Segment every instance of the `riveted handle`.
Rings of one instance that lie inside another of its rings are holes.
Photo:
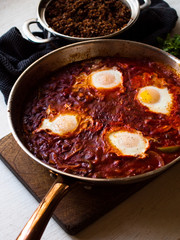
[[[21,232],[17,238],[17,240],[39,240],[41,237],[47,224],[53,213],[53,212],[60,201],[68,191],[69,187],[70,186],[62,182],[62,178],[58,175],[57,179],[49,191],[43,199],[38,207]]]
[[[39,23],[37,19],[33,18],[34,19],[30,19],[24,22],[23,27],[22,25],[23,31],[24,33],[27,38],[31,41],[35,43],[47,43],[51,41],[56,39],[57,38],[53,37],[42,39],[39,38],[34,35],[33,34],[30,29],[30,25],[34,24],[38,24]]]
[[[151,0],[144,0],[144,3],[140,5],[140,10],[142,10],[150,6],[151,4]]]

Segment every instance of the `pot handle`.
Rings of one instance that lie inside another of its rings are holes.
[[[140,5],[140,10],[142,10],[150,6],[151,4],[151,0],[144,0],[144,3]]]
[[[59,202],[64,196],[68,191],[69,187],[69,185],[65,183],[62,183],[62,176],[58,175],[56,180],[46,195],[41,202],[38,207],[21,232],[17,238],[17,240],[35,240],[33,239],[39,240],[44,232],[45,228],[49,221],[55,209]]]
[[[30,25],[34,24],[38,24],[39,22],[38,23],[37,19],[33,18],[34,19],[30,19],[26,21],[25,21],[22,27],[24,33],[27,38],[31,41],[35,43],[47,43],[51,41],[57,39],[54,37],[47,38],[45,39],[41,39],[37,37],[34,35],[33,34],[30,29]]]

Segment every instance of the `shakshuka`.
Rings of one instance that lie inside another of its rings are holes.
[[[173,69],[160,63],[150,61],[146,59],[142,60],[121,58],[122,57],[111,57],[95,58],[70,64],[53,73],[45,79],[43,84],[29,97],[24,109],[23,120],[23,126],[24,140],[27,147],[37,158],[59,170],[69,173],[82,176],[94,178],[116,178],[133,176],[157,169],[167,164],[180,155],[180,78]]]

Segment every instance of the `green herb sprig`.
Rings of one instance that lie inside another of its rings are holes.
[[[168,34],[166,39],[158,38],[159,46],[162,49],[167,52],[168,52],[173,55],[179,58],[180,58],[180,34],[176,34],[172,37],[169,35]]]

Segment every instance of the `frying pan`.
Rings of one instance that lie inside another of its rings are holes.
[[[48,4],[53,0],[41,0],[37,8],[37,19],[35,18],[27,20],[23,25],[23,31],[26,37],[30,40],[36,43],[46,43],[51,41],[57,38],[64,38],[72,42],[80,41],[97,39],[101,38],[111,38],[121,34],[122,33],[127,30],[136,22],[139,17],[140,11],[146,8],[151,5],[151,0],[144,0],[144,3],[140,5],[138,0],[121,0],[123,3],[129,7],[131,12],[131,16],[129,22],[122,28],[118,31],[107,35],[88,38],[76,37],[71,36],[62,34],[54,30],[50,27],[46,21],[45,14]],[[44,29],[48,31],[48,33],[51,33],[52,35],[45,39],[41,39],[36,37],[31,31],[30,26],[33,24],[40,24]]]
[[[180,60],[177,58],[157,48],[141,43],[124,40],[103,39],[99,40],[93,40],[76,43],[57,49],[36,61],[23,72],[16,82],[10,94],[8,105],[8,118],[12,133],[15,139],[22,149],[34,160],[56,174],[57,174],[57,180],[43,200],[40,205],[19,236],[18,239],[38,239],[40,238],[47,223],[52,214],[53,211],[60,200],[68,191],[70,186],[78,182],[99,185],[124,184],[128,184],[146,180],[146,179],[151,178],[161,173],[177,162],[180,158],[180,156],[168,164],[155,170],[135,176],[110,179],[97,179],[79,176],[63,172],[52,167],[44,163],[30,152],[23,143],[22,130],[22,124],[21,119],[23,107],[30,90],[35,88],[42,83],[43,79],[52,72],[70,63],[95,57],[114,56],[117,54],[121,57],[127,57],[139,59],[146,58],[154,61],[161,62],[174,68],[179,75],[180,71]]]

